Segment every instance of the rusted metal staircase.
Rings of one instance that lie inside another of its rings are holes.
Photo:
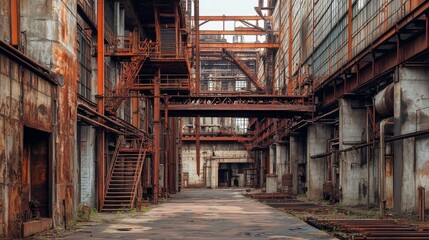
[[[237,141],[242,144],[248,152],[249,151],[252,149],[252,139],[245,136],[245,134],[239,134],[237,131],[233,130],[229,132],[231,133],[231,135],[236,138],[240,140]]]
[[[104,200],[103,199],[101,210],[104,211],[108,211],[129,210],[133,208],[136,199],[138,186],[141,176],[143,166],[146,156],[150,150],[150,143],[142,138],[133,138],[127,139],[121,136],[118,139],[115,151],[113,155],[106,183],[106,188]]]
[[[235,64],[251,81],[257,89],[259,91],[266,93],[266,89],[262,84],[259,80],[258,82],[257,76],[253,73],[252,72],[243,61],[238,58],[233,52],[223,47],[222,51],[224,59],[228,60]]]
[[[133,85],[135,80],[139,73],[145,61],[149,57],[151,45],[150,41],[146,40],[141,42],[136,55],[131,58],[130,62],[123,63],[122,70],[120,76],[119,82],[114,88],[113,97],[106,99],[106,110],[110,112],[115,113],[124,99],[127,97],[129,90]]]

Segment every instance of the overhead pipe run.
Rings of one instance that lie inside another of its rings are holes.
[[[386,129],[386,126],[395,124],[394,123],[393,118],[389,118],[387,119],[383,119],[380,123],[380,142],[379,147],[380,145],[379,156],[379,206],[380,210],[381,218],[385,218],[385,202],[386,204],[385,195],[385,175],[386,171],[385,167],[386,153],[386,136],[385,138],[386,133],[391,132],[391,130]]]
[[[375,99],[375,107],[376,111],[380,116],[385,117],[389,117],[393,116],[394,102],[394,84],[392,83],[377,94],[374,99]]]

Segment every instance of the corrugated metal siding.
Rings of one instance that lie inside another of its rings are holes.
[[[417,0],[404,0],[400,1],[382,0],[353,0],[353,18],[352,22],[353,30],[353,56],[355,56],[390,28],[396,24],[396,22],[406,15],[423,1]]]
[[[287,70],[288,55],[287,54],[288,50],[287,45],[280,45],[276,55],[275,61],[276,65],[275,64],[274,85],[274,90],[279,93],[285,86]],[[289,8],[282,5],[289,3],[282,3],[281,8],[280,7],[280,1],[277,1],[277,7],[273,14],[273,19],[276,19],[273,22],[273,30],[278,33],[278,38],[280,42],[287,41],[288,37],[288,29],[289,21],[288,14]]]
[[[315,20],[316,20],[314,33],[315,49],[313,56],[314,61],[313,64],[313,68],[316,84],[321,81],[322,81],[330,74],[336,70],[347,61],[347,12],[348,6],[347,1],[331,0],[330,4],[326,4],[326,1],[318,1],[315,7]]]
[[[308,1],[292,0],[292,62],[289,63],[289,12],[290,1],[283,1],[282,4],[277,4],[273,17],[275,30],[281,33],[279,40],[281,44],[276,59],[275,83],[277,87],[282,87],[281,83],[282,79],[290,80],[287,69],[290,63],[293,70],[293,88],[299,88],[298,76],[305,74],[305,65],[311,65],[309,73],[313,73],[315,85],[319,84],[345,64],[348,60],[348,0],[318,0]],[[413,9],[425,0],[352,0],[352,57],[357,55]]]

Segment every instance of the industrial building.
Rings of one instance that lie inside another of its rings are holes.
[[[260,189],[269,194],[282,192],[289,196],[304,196],[309,200],[324,199],[339,206],[350,207],[364,206],[378,208],[382,218],[389,211],[424,216],[427,203],[425,189],[429,183],[429,69],[429,0],[311,0],[258,0],[253,4],[254,14],[245,16],[200,15],[201,0],[32,0],[2,0],[0,8],[0,238],[20,238],[53,228],[64,228],[76,220],[78,209],[84,206],[106,212],[129,210],[148,202],[156,204],[189,188],[239,188]],[[204,28],[208,22],[220,23],[221,29]]]

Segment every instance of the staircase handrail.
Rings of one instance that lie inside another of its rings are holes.
[[[142,168],[144,161],[145,160],[141,158],[145,158],[147,149],[143,147],[145,141],[142,137],[140,140],[141,141],[140,143],[138,159],[138,164],[136,167],[136,173],[134,176],[134,184],[133,188],[131,206],[130,206],[131,208],[134,204],[137,193],[137,189],[138,183],[140,180]],[[142,151],[144,150],[144,152],[142,155]]]
[[[104,195],[105,195],[101,203],[102,206],[100,208],[101,210],[104,204],[104,200],[106,196],[107,192],[107,187],[109,186],[113,172],[114,166],[116,163],[120,148],[124,140],[124,135],[120,135],[118,138],[114,153],[112,157],[112,159],[111,163],[109,167],[109,172],[107,176],[106,183],[104,191]]]

